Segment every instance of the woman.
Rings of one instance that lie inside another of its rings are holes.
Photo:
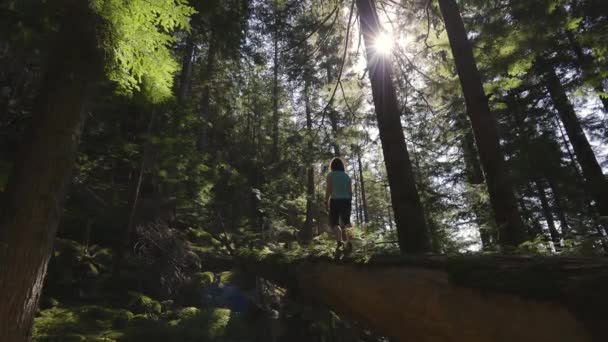
[[[331,172],[327,175],[326,182],[327,186],[325,199],[326,207],[329,211],[329,218],[332,229],[336,232],[337,246],[336,253],[346,244],[344,252],[348,253],[353,249],[347,229],[351,228],[350,220],[351,210],[352,186],[351,179],[345,172],[344,162],[340,158],[336,157],[331,160],[330,165]]]

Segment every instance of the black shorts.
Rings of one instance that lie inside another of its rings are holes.
[[[338,226],[341,219],[342,225],[350,225],[351,207],[351,198],[347,199],[331,199],[330,202],[329,217],[331,226]]]

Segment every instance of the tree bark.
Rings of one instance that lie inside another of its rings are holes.
[[[83,109],[91,86],[102,77],[102,54],[96,46],[96,18],[88,6],[88,2],[71,1],[66,5],[62,25],[57,35],[33,113],[31,125],[26,133],[0,206],[0,304],[0,341],[14,342],[29,341],[31,337],[31,329],[52,249],[53,241],[57,230],[78,147],[82,125],[84,121]]]
[[[273,63],[273,101],[272,132],[272,157],[275,161],[278,160],[279,152],[278,146],[279,142],[279,103],[278,99],[279,93],[279,82],[278,78],[279,68],[279,17],[277,1],[274,2],[275,10],[275,15],[273,39],[274,52]]]
[[[357,148],[357,155],[359,172],[359,176],[361,192],[361,202],[363,214],[364,223],[370,222],[369,221],[367,203],[365,190],[365,186],[363,174],[363,167],[360,148]]]
[[[475,62],[474,56],[459,10],[458,6],[454,0],[439,0],[440,9],[444,19],[447,32],[465,99],[467,110],[472,126],[494,213],[499,232],[499,241],[504,250],[510,250],[526,240],[525,227],[518,210],[512,184],[501,149],[500,145],[496,118],[490,110],[487,98],[484,92],[481,78]]]
[[[563,207],[562,199],[561,194],[558,188],[556,183],[549,177],[548,181],[553,197],[555,204],[555,210],[560,223],[560,227],[562,235],[565,238],[568,234],[569,230],[569,226]]]
[[[466,130],[465,131],[462,143],[463,145],[463,150],[465,165],[467,172],[467,180],[469,184],[475,185],[484,184],[484,177],[483,173],[478,157],[478,153],[475,147],[475,142],[473,134],[470,125],[466,123],[466,119],[463,118],[465,122],[462,128]]]
[[[581,125],[561,83],[555,72],[554,68],[543,60],[539,60],[539,65],[545,70],[545,83],[554,105],[558,112],[576,156],[576,158],[581,167],[587,190],[595,202],[595,206],[601,216],[608,216],[608,184]]]
[[[327,110],[332,132],[332,142],[331,142],[334,152],[334,156],[337,157],[341,156],[341,150],[337,140],[338,136],[338,130],[339,130],[337,113],[333,107],[333,99],[330,99]],[[327,77],[327,81],[330,86],[333,82],[333,76],[331,72],[331,65],[328,63],[326,66]]]
[[[203,83],[203,87],[201,97],[201,107],[200,109],[201,125],[199,133],[199,142],[198,147],[199,151],[203,151],[209,144],[209,134],[208,129],[211,118],[210,96],[211,82],[213,75],[215,66],[216,54],[216,44],[213,32],[209,32],[209,44],[207,54]]]
[[[469,185],[474,189],[473,191],[478,191],[475,187],[484,183],[484,177],[478,157],[477,149],[475,147],[475,142],[472,130],[468,121],[463,114],[458,114],[458,121],[460,128],[464,130],[464,134],[462,140],[463,155],[465,164],[466,180]],[[482,245],[482,250],[491,250],[495,243],[496,238],[489,227],[484,227],[487,222],[487,214],[484,213],[491,210],[483,203],[479,203],[478,199],[474,199],[470,205],[474,214],[474,218],[479,228],[480,238]]]
[[[353,193],[355,208],[355,212],[356,222],[357,226],[360,226],[363,221],[362,216],[360,202],[359,185],[359,181],[358,174],[356,168],[353,168],[354,178],[354,193]]]
[[[560,235],[556,228],[551,208],[548,201],[545,189],[543,183],[539,179],[535,179],[534,182],[536,186],[539,199],[541,203],[541,207],[546,220],[547,224],[550,234],[552,240],[555,248],[558,249],[560,245]]]
[[[390,205],[387,205],[387,219],[389,227],[389,230],[393,230],[393,223],[394,221],[392,213],[394,211],[390,210],[392,209]],[[383,184],[383,188],[385,196],[387,203],[390,201],[390,193],[389,189],[388,184]]]
[[[312,112],[310,104],[308,89],[309,91],[309,83],[308,79],[305,79],[304,95],[306,118],[307,140],[307,168],[306,172],[307,176],[307,192],[306,211],[305,230],[304,239],[308,241],[313,238],[313,208],[315,196],[315,187],[313,163],[313,144],[312,140],[313,136],[312,129]]]
[[[180,80],[179,84],[177,100],[178,100],[178,104],[183,105],[188,97],[190,96],[191,86],[192,71],[193,67],[193,63],[195,48],[194,38],[191,33],[186,40],[186,44],[182,64],[182,68],[179,79]]]
[[[137,172],[137,175],[131,184],[130,197],[130,209],[122,239],[120,240],[120,244],[117,249],[115,255],[114,272],[117,273],[123,268],[124,258],[128,253],[133,241],[134,229],[137,222],[137,216],[139,207],[141,187],[144,179],[145,172],[149,164],[151,149],[150,142],[145,141],[141,149],[141,158],[139,168],[138,170],[132,170]],[[152,111],[146,130],[146,133],[149,137],[152,133],[156,113]]]
[[[362,265],[350,259],[339,263],[324,259],[293,260],[286,257],[272,256],[246,263],[246,268],[290,290],[303,301],[327,307],[336,312],[356,319],[383,334],[400,341],[443,342],[451,341],[485,342],[489,341],[506,342],[604,341],[608,315],[605,307],[608,303],[608,295],[602,289],[608,285],[608,262],[602,258],[593,258],[474,256],[447,257],[431,256],[373,257]]]
[[[430,251],[430,241],[422,207],[412,171],[412,167],[405,141],[396,94],[393,83],[390,59],[385,55],[378,53],[374,50],[374,40],[382,31],[373,0],[357,0],[356,4],[359,12],[361,31],[363,35],[366,48],[368,68],[379,131],[391,194],[391,200],[395,217],[400,250],[404,253],[418,253]]]

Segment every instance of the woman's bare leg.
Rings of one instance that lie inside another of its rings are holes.
[[[339,225],[335,225],[333,229],[334,229],[336,239],[339,244],[342,240],[342,230]]]
[[[350,228],[353,227],[349,224],[347,225],[345,225],[342,229],[342,240],[348,242],[350,242],[351,238]]]

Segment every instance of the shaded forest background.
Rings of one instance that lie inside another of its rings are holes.
[[[96,0],[81,4],[75,1],[5,1],[0,2],[0,188],[2,203],[0,292],[12,297],[10,278],[24,269],[37,269],[30,314],[23,314],[25,327],[36,314],[33,338],[42,341],[73,339],[153,340],[290,341],[379,341],[383,338],[336,314],[290,301],[278,287],[235,271],[227,260],[243,249],[271,252],[330,254],[334,248],[323,201],[328,160],[335,155],[345,158],[354,189],[353,212],[356,257],[363,259],[376,252],[429,252],[441,254],[506,252],[539,255],[605,255],[608,224],[608,190],[602,169],[607,166],[608,118],[608,2],[600,0],[393,1],[291,0],[259,1],[229,0]],[[29,245],[37,230],[21,239],[13,219],[30,207],[50,222],[38,245]],[[374,7],[379,19],[374,38],[366,30],[366,4]],[[403,140],[395,146],[382,132],[402,125]],[[394,43],[391,50],[373,44],[380,29]],[[22,204],[40,203],[49,193],[58,198],[51,206]],[[410,167],[411,177],[395,171],[398,164]],[[29,250],[41,251],[37,261],[28,264]],[[35,308],[45,274],[46,278],[39,311]],[[377,95],[375,86],[382,75],[384,95]],[[397,111],[385,106],[392,91]],[[71,143],[81,130],[79,147]],[[5,308],[0,316],[16,314]]]

